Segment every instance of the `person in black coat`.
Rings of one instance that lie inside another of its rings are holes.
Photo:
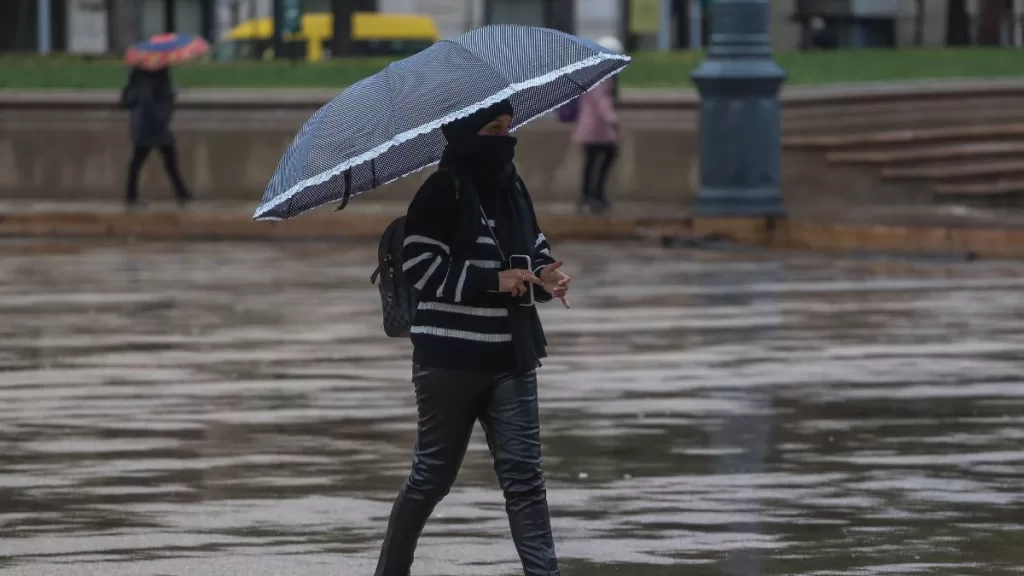
[[[121,105],[130,110],[130,124],[133,152],[129,166],[126,201],[130,207],[139,203],[138,182],[141,169],[152,148],[158,148],[163,158],[165,167],[180,205],[192,200],[192,196],[185,185],[179,169],[176,146],[170,127],[176,93],[172,87],[168,68],[150,71],[135,67],[131,70],[127,84],[122,92]]]
[[[507,100],[442,127],[447,143],[438,171],[427,179],[407,209],[402,267],[407,281],[415,287],[418,303],[412,321],[413,381],[419,418],[412,470],[394,503],[375,576],[408,576],[419,535],[437,503],[448,494],[459,470],[476,421],[481,422],[504,495],[512,537],[527,576],[558,576],[558,569],[541,466],[541,449],[536,370],[545,354],[546,342],[537,311],[525,297],[531,294],[537,303],[559,298],[565,304],[570,280],[553,257],[550,245],[538,225],[530,196],[513,163],[516,139],[508,134],[514,109]],[[531,266],[513,268],[514,256],[530,256]]]

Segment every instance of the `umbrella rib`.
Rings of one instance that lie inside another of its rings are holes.
[[[571,76],[568,75],[564,77],[569,81],[575,85],[581,90],[581,94],[587,92],[588,90],[581,84],[571,77]]]
[[[391,138],[392,140],[396,135],[395,119],[397,116],[397,109],[394,100],[394,92],[392,88],[392,82],[391,67],[395,64],[391,62],[384,70],[387,76],[389,112],[389,118],[391,122],[390,130]]]
[[[442,41],[456,46],[471,57],[474,60],[483,66],[488,68],[493,71],[503,80],[507,83],[512,84],[512,81],[505,76],[499,71],[497,70],[490,64],[481,59],[474,53],[464,46],[449,39],[442,40]]]

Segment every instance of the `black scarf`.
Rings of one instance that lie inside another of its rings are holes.
[[[509,136],[484,136],[474,135],[449,144],[446,148],[440,164],[441,169],[451,171],[459,181],[460,192],[465,196],[459,204],[464,207],[460,226],[461,246],[474,246],[477,236],[490,234],[481,221],[481,207],[488,217],[495,221],[496,239],[505,258],[504,269],[508,268],[510,255],[532,255],[538,228],[532,202],[524,183],[516,172],[513,161],[516,139]],[[512,342],[515,349],[518,371],[527,372],[538,367],[542,358],[546,357],[546,340],[536,307],[521,306],[519,302],[510,298],[507,307],[509,314]]]

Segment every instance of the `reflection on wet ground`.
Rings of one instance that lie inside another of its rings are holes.
[[[573,310],[551,306],[543,312],[553,353],[541,375],[546,464],[564,575],[575,576],[714,574],[738,575],[1011,574],[1024,564],[1024,297],[1024,265],[1005,263],[838,261],[823,257],[665,251],[640,245],[561,248],[576,278]],[[370,575],[390,504],[407,471],[414,430],[408,344],[382,336],[376,292],[367,284],[376,246],[191,244],[75,247],[0,244],[0,573],[22,575],[81,574]],[[516,575],[517,563],[485,447],[478,434],[456,488],[423,534],[416,575]]]

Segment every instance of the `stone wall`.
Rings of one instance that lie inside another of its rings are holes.
[[[113,105],[117,95],[104,93],[0,93],[0,199],[119,201],[123,192],[130,149],[127,114]],[[218,91],[185,93],[174,121],[184,176],[202,200],[257,203],[283,152],[303,122],[331,94],[306,91],[267,93]],[[941,125],[1024,122],[1024,82],[1012,81],[919,83],[897,86],[787,89],[783,95],[783,136],[798,134],[829,134],[916,128]],[[620,157],[612,173],[609,194],[616,200],[672,202],[685,206],[694,200],[698,183],[697,160],[698,100],[692,92],[626,93],[620,112],[623,134]],[[520,129],[517,162],[537,201],[575,200],[580,184],[582,154],[571,142],[569,127],[547,117]],[[783,155],[782,188],[791,209],[812,204],[878,200],[865,193],[876,175],[860,168],[839,171],[826,165],[819,154],[787,149]],[[147,198],[169,200],[172,196],[156,153],[146,165],[141,192]],[[394,200],[410,196],[420,179],[412,176],[373,193],[377,199]]]
[[[0,110],[0,198],[116,200],[121,197],[131,150],[126,113],[115,110],[6,110]],[[278,112],[182,109],[176,114],[174,125],[183,175],[200,198],[221,201],[258,201],[283,152],[308,116],[308,111],[284,110]],[[628,111],[622,115],[626,127],[620,158],[609,187],[615,196],[638,200],[656,200],[691,195],[696,181],[696,128],[691,113],[663,112],[655,122]],[[569,127],[545,118],[518,132],[517,163],[537,200],[570,200],[576,197],[582,169],[582,153],[572,143]],[[145,197],[170,199],[171,195],[159,154],[152,154],[145,168],[141,189]],[[394,199],[412,193],[419,179],[410,177],[375,193],[379,199]]]

